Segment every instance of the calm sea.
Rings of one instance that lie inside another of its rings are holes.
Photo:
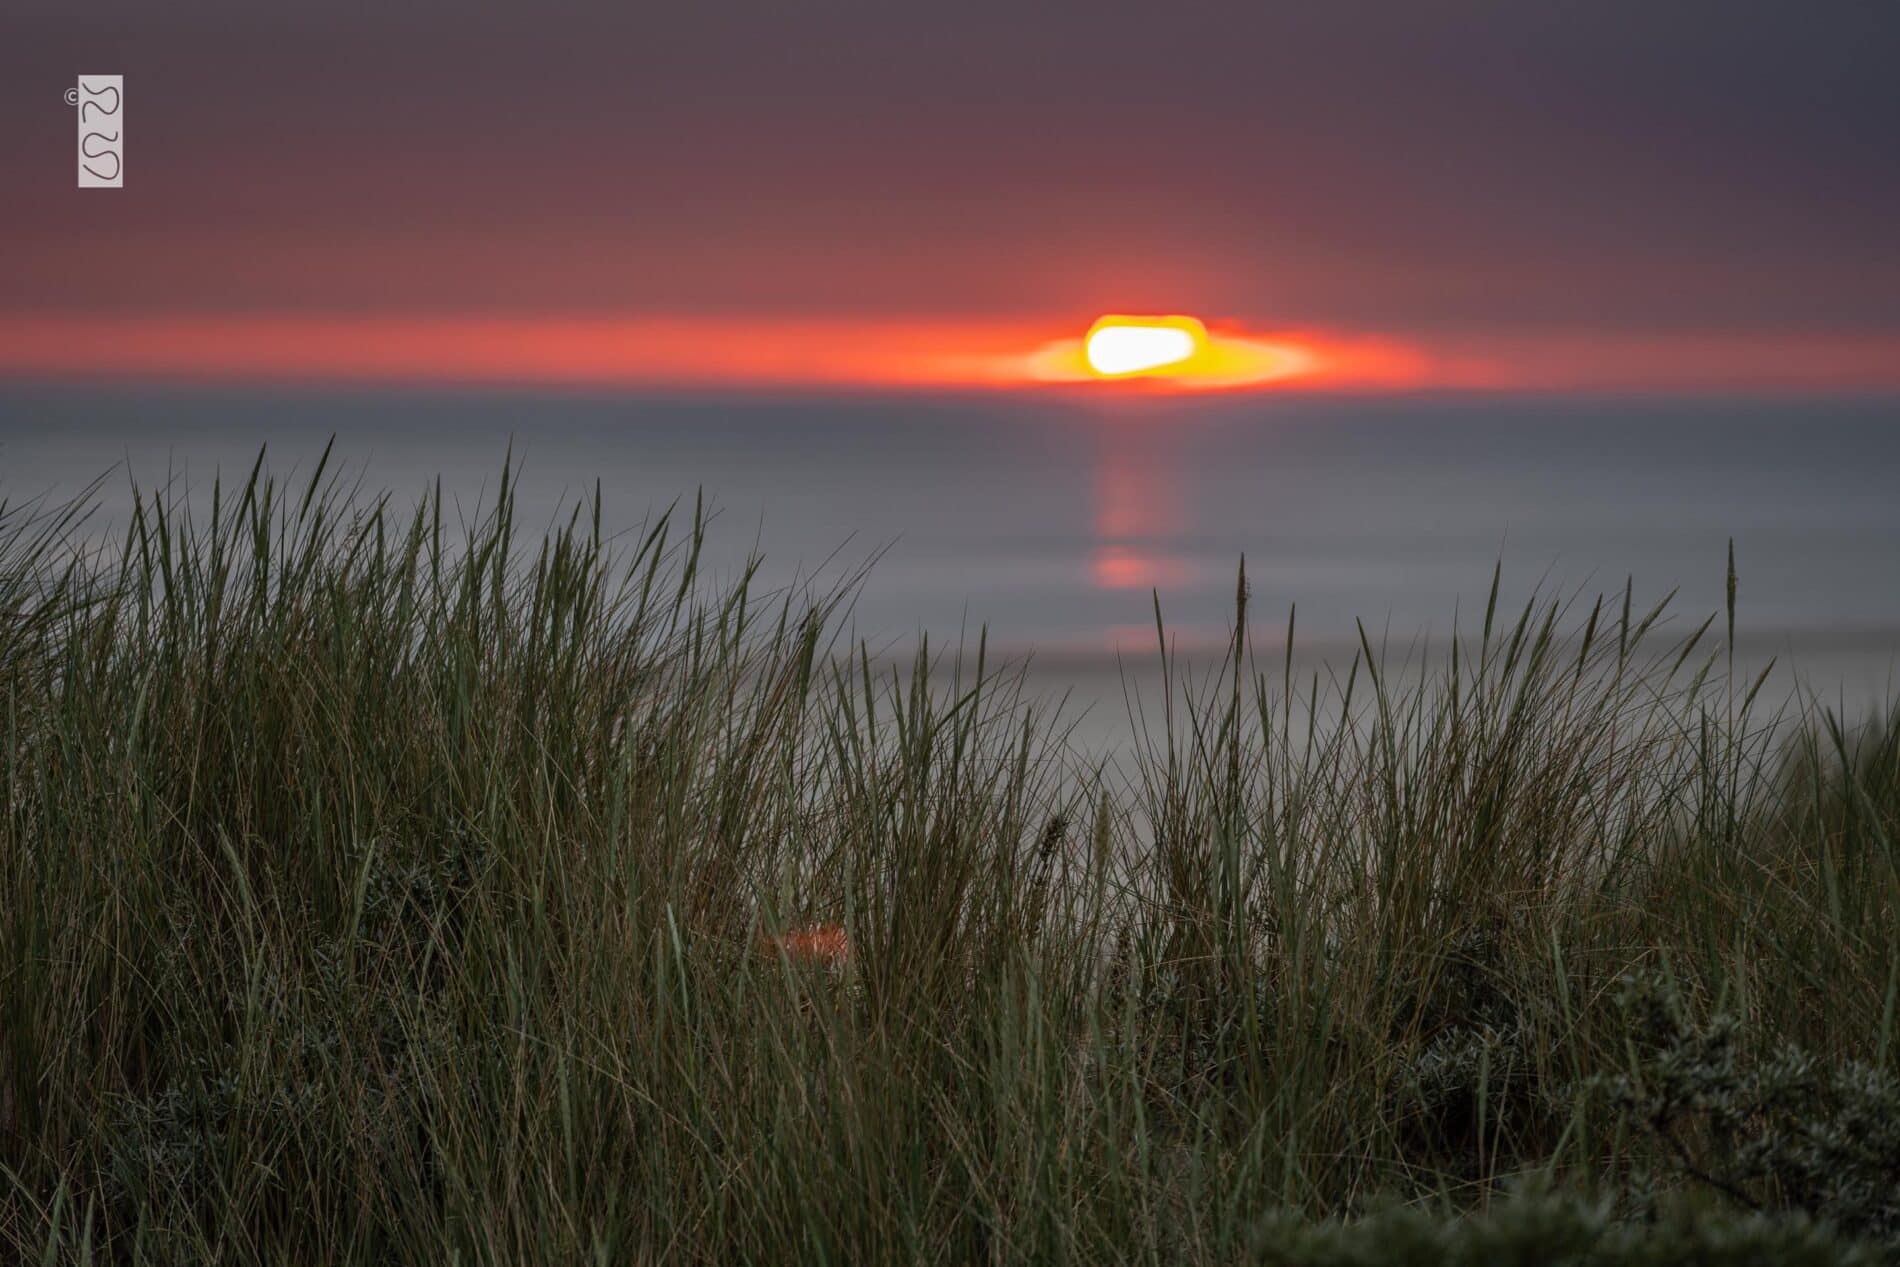
[[[1219,642],[1232,606],[1236,566],[1244,553],[1264,641],[1278,644],[1288,605],[1298,603],[1296,655],[1316,663],[1349,655],[1358,621],[1399,648],[1476,622],[1499,560],[1507,599],[1617,590],[1632,577],[1639,605],[1677,589],[1678,628],[1722,607],[1727,544],[1733,538],[1740,575],[1740,650],[1754,663],[1772,656],[1851,712],[1866,708],[1900,678],[1900,400],[1540,399],[1448,396],[1360,399],[1017,397],[791,398],[49,386],[0,383],[0,498],[63,497],[107,472],[104,524],[123,518],[131,487],[175,479],[205,490],[217,472],[241,477],[263,446],[277,474],[307,473],[330,436],[349,472],[403,500],[440,478],[469,507],[491,490],[511,446],[520,471],[523,519],[537,526],[600,483],[610,526],[623,529],[699,489],[718,510],[713,555],[730,569],[755,545],[767,556],[767,579],[838,575],[881,553],[854,612],[857,631],[876,648],[903,649],[925,630],[938,642],[987,627],[993,647],[1034,654],[1035,681],[1119,714],[1117,651],[1137,673],[1153,657],[1153,592],[1185,649]]]

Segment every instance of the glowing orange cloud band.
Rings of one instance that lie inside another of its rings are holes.
[[[1061,326],[999,323],[837,320],[785,321],[735,319],[204,318],[0,318],[0,373],[76,376],[112,375],[251,380],[497,383],[762,388],[1009,388],[1051,383],[1092,383],[1079,338],[1055,337]],[[1395,345],[1317,336],[1231,337],[1223,333],[1197,362],[1202,373],[1128,384],[1129,388],[1392,385],[1421,375],[1424,361]]]
[[[205,380],[679,387],[714,389],[1044,389],[1104,393],[1207,391],[1374,391],[1446,388],[1545,390],[1900,389],[1900,339],[1882,336],[1508,336],[1418,340],[1294,330],[1262,331],[1176,318],[1105,318],[1103,322],[1184,322],[1187,352],[1177,337],[1164,363],[1104,374],[1090,364],[1083,322],[796,320],[702,318],[154,317],[128,318],[0,316],[0,375],[70,378],[135,377]]]

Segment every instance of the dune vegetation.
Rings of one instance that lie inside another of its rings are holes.
[[[1375,648],[1317,678],[1254,651],[1243,572],[1231,654],[1192,673],[1158,649],[1169,707],[1106,765],[1077,757],[1053,714],[977,641],[895,669],[850,640],[849,586],[764,593],[751,572],[719,582],[702,566],[703,516],[684,508],[625,538],[604,535],[597,501],[542,538],[519,531],[507,481],[472,519],[435,494],[403,507],[321,474],[288,490],[261,473],[214,494],[149,496],[109,535],[87,516],[92,500],[0,510],[0,1259],[33,1263],[1098,1262],[1880,1262],[1900,1247],[1900,724],[1893,713],[1847,719],[1731,672],[1734,604],[1697,630],[1612,598],[1491,609],[1422,673],[1394,674]]]

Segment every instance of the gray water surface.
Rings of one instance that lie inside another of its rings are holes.
[[[1357,641],[1355,618],[1398,646],[1474,625],[1499,560],[1506,597],[1620,590],[1628,576],[1642,605],[1676,588],[1683,628],[1722,606],[1728,540],[1739,561],[1741,650],[1756,663],[1774,655],[1826,693],[1862,707],[1890,689],[1900,657],[1900,400],[1565,399],[1438,396],[1352,399],[1027,396],[733,398],[0,383],[0,497],[69,496],[105,472],[103,525],[123,519],[131,486],[175,478],[202,492],[217,472],[241,478],[263,445],[278,474],[308,473],[330,436],[346,469],[402,502],[436,480],[470,506],[491,490],[511,446],[519,469],[522,519],[537,527],[600,482],[609,527],[624,528],[700,488],[719,510],[713,557],[732,569],[756,543],[775,581],[817,569],[834,576],[883,551],[854,613],[858,634],[897,649],[927,630],[937,642],[987,625],[993,648],[1034,653],[1039,682],[1121,706],[1116,674],[1153,658],[1153,591],[1184,648],[1218,645],[1232,609],[1235,569],[1244,553],[1264,640],[1278,642],[1288,605],[1298,603],[1296,650],[1303,659],[1345,658]]]

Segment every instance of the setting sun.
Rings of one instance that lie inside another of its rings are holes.
[[[1189,315],[1107,315],[1098,318],[1082,337],[1049,341],[1029,357],[1021,372],[1032,381],[1106,383],[1137,379],[1141,387],[1158,390],[1239,388],[1314,379],[1345,369],[1338,356],[1323,354],[1320,341],[1301,335],[1263,336],[1228,326],[1211,332],[1203,321]]]
[[[1204,324],[1192,317],[1148,317],[1104,316],[1094,323],[1085,339],[1085,357],[1092,372],[1105,377],[1122,377],[1181,366],[1206,348],[1208,339]]]

